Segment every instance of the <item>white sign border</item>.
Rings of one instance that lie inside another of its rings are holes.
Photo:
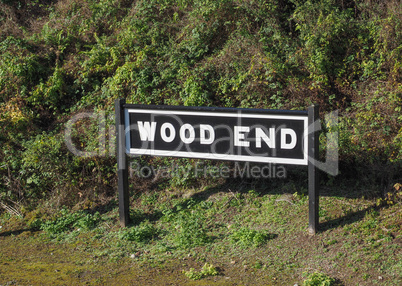
[[[200,159],[205,159],[239,161],[263,163],[302,165],[308,166],[308,115],[287,115],[275,114],[253,113],[250,109],[250,113],[240,110],[236,112],[230,111],[219,112],[219,110],[213,112],[209,111],[187,111],[183,110],[157,109],[125,108],[125,127],[126,149],[127,155],[146,155],[157,156],[180,157]],[[175,115],[213,116],[218,117],[234,117],[238,118],[240,113],[243,118],[280,119],[291,120],[300,120],[304,122],[303,151],[304,157],[303,159],[298,159],[274,157],[248,156],[244,155],[233,155],[195,152],[173,151],[147,149],[129,148],[131,145],[129,133],[130,131],[129,117],[130,113],[143,113],[152,114]]]

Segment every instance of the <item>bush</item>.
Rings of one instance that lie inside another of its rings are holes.
[[[356,29],[352,9],[341,10],[336,5],[334,0],[322,0],[315,3],[307,1],[296,8],[292,18],[296,21],[296,30],[300,32],[299,38],[302,42],[302,51],[299,55],[305,57],[305,67],[309,74],[313,87],[324,88],[330,84],[342,71],[347,56],[348,48],[356,35],[355,31]]]
[[[66,165],[68,161],[66,154],[63,154],[64,142],[60,136],[55,136],[44,133],[23,143],[25,150],[22,155],[22,163],[20,172],[27,189],[24,194],[28,197],[39,198],[46,196],[51,189],[58,184],[62,184],[65,177],[61,176],[65,171]]]
[[[32,95],[28,98],[28,102],[36,106],[40,106],[42,108],[46,108],[55,110],[62,109],[60,103],[66,95],[66,86],[63,71],[59,68],[57,66],[52,76],[50,76],[46,83],[41,83],[33,90]]]

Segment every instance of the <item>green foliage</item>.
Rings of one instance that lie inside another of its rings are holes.
[[[26,96],[30,91],[30,89],[44,77],[48,74],[47,59],[41,58],[38,54],[34,53],[34,47],[25,40],[19,39],[11,36],[0,42],[0,49],[2,53],[2,56],[0,60],[0,87],[2,91],[0,94],[0,100],[3,102],[12,97],[19,96],[17,95]]]
[[[60,211],[55,219],[51,220],[46,220],[42,223],[40,228],[46,232],[52,237],[58,237],[56,236],[65,232],[70,231],[74,229],[78,230],[90,230],[97,226],[97,225],[101,219],[100,215],[98,212],[94,214],[86,213],[83,211],[71,212],[64,208],[60,210]]]
[[[306,273],[303,273],[308,277],[304,280],[303,285],[304,286],[330,286],[335,285],[335,279],[334,279],[327,275],[323,273],[319,272],[315,272],[310,274]]]
[[[388,80],[395,83],[400,82],[401,76],[402,44],[401,46],[402,34],[400,28],[402,24],[402,6],[396,1],[389,1],[383,6],[376,4],[369,6],[365,6],[365,3],[360,4],[364,12],[364,19],[366,22],[362,26],[362,30],[366,30],[365,36],[364,48],[367,56],[362,63],[364,78],[374,78],[380,80]]]
[[[194,184],[196,179],[195,176],[195,166],[190,160],[186,159],[179,159],[175,165],[169,172],[170,176],[171,176],[170,183],[173,187],[186,187],[190,186]]]
[[[239,245],[243,247],[258,247],[262,245],[268,241],[269,240],[275,238],[275,235],[262,230],[260,231],[250,229],[246,228],[240,228],[240,229],[233,232],[230,237],[231,242],[235,244]]]
[[[206,244],[212,241],[212,237],[208,233],[208,226],[203,218],[195,211],[184,210],[179,213],[175,218],[175,226],[176,232],[174,236],[173,240],[178,247],[183,248],[188,248]]]
[[[194,280],[198,280],[209,276],[215,276],[219,274],[218,270],[211,264],[207,263],[205,263],[201,269],[200,271],[196,271],[194,268],[190,268],[190,270],[188,271],[183,271],[185,275],[186,276],[190,279]]]
[[[41,32],[40,39],[44,41],[46,45],[51,47],[56,50],[56,51],[58,58],[56,59],[58,63],[59,62],[63,55],[63,53],[70,43],[72,42],[73,38],[69,31],[64,31],[60,29],[54,28],[53,28],[48,24],[50,23],[46,23],[43,27]]]
[[[23,152],[20,172],[27,185],[26,195],[29,196],[38,197],[44,196],[50,187],[55,181],[61,183],[60,173],[63,173],[66,158],[64,156],[62,152],[63,144],[64,142],[60,136],[54,136],[44,133],[28,141],[23,144],[26,150]]]
[[[89,214],[91,213],[85,214],[83,213],[81,217],[74,223],[74,227],[78,229],[87,231],[95,228],[101,220],[101,217],[98,211],[94,214]]]
[[[184,84],[183,88],[183,92],[181,96],[183,98],[185,107],[186,106],[206,106],[210,105],[208,90],[205,89],[206,85],[203,84],[202,79],[198,78],[194,76],[189,76]]]
[[[133,241],[139,243],[146,243],[153,239],[157,237],[159,233],[158,229],[153,226],[149,221],[145,221],[143,222],[142,222],[137,226],[132,227],[121,231],[120,236],[121,238],[129,241]]]
[[[62,101],[66,93],[65,89],[66,87],[63,71],[59,68],[57,66],[52,76],[50,76],[46,83],[41,82],[33,91],[31,96],[26,100],[30,103],[34,105],[39,105],[43,107],[46,107],[50,109],[56,110],[59,108],[61,109],[59,105],[60,101]]]
[[[293,15],[296,22],[296,30],[300,32],[300,38],[303,42],[304,49],[300,56],[305,57],[307,52],[306,68],[313,83],[313,87],[321,88],[326,86],[330,83],[330,79],[335,77],[342,72],[343,64],[349,46],[355,35],[354,28],[353,9],[340,10],[335,4],[335,0],[323,0],[316,3],[308,1],[297,7]]]

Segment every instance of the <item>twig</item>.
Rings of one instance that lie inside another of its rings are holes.
[[[19,217],[22,217],[22,214],[15,208],[11,206],[8,206],[2,202],[0,202],[0,205],[7,211],[12,215],[15,215]]]
[[[235,199],[239,202],[241,202],[239,200],[231,190],[230,188],[229,191]]]
[[[293,196],[289,194],[288,195],[284,194],[286,195],[282,195],[281,198],[276,199],[275,202],[284,201],[285,201],[293,205],[294,205],[293,200],[292,202]]]
[[[293,205],[295,204],[289,199],[277,199],[274,201],[278,202],[281,201],[285,201]]]

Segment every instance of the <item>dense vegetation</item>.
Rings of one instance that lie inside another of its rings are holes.
[[[350,176],[372,187],[367,192],[396,197],[395,184],[401,181],[402,167],[402,5],[400,0],[377,1],[367,0],[265,0],[140,0],[136,1],[118,0],[15,1],[0,0],[0,199],[8,206],[28,206],[40,199],[46,200],[53,206],[82,202],[89,203],[115,197],[116,181],[112,134],[103,147],[99,142],[104,133],[112,133],[114,99],[125,98],[130,103],[259,108],[304,109],[313,103],[320,104],[321,114],[339,109],[340,118],[338,128],[342,178]],[[98,152],[94,157],[76,157],[66,147],[64,136],[67,121],[79,112],[97,112],[96,118],[81,120],[74,125],[73,142],[81,150]],[[172,174],[172,180],[163,183],[173,186],[194,183],[194,179]],[[152,159],[155,164],[166,164],[165,159],[136,158],[141,165]],[[192,166],[190,160],[177,160],[185,166]],[[325,152],[325,131],[324,127],[321,144]]]

